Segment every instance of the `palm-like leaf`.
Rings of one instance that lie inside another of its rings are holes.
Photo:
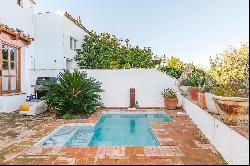
[[[58,83],[48,83],[43,86],[43,88],[46,92],[46,94],[43,98],[48,104],[51,110],[57,111],[60,115],[71,114],[89,114],[95,111],[97,107],[102,105],[101,100],[100,92],[104,92],[101,88],[101,83],[97,81],[93,78],[88,78],[86,72],[81,72],[75,69],[72,73],[68,70],[64,70],[64,72],[59,73],[58,79]]]

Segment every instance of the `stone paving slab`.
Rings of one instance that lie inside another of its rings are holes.
[[[4,142],[12,136],[14,141],[10,142],[8,145],[2,146],[2,150],[0,152],[0,164],[25,165],[29,164],[46,165],[113,165],[150,165],[154,164],[161,165],[166,165],[201,164],[210,164],[223,165],[227,164],[213,146],[209,142],[197,127],[185,113],[182,109],[176,110],[154,109],[140,109],[139,112],[159,112],[164,111],[174,119],[174,122],[150,122],[150,126],[153,133],[161,146],[136,146],[132,147],[118,146],[102,146],[98,147],[78,146],[49,148],[47,147],[33,147],[32,145],[61,125],[69,123],[96,123],[103,111],[108,112],[114,111],[114,109],[101,109],[92,115],[87,119],[69,120],[57,119],[52,116],[44,115],[44,121],[41,121],[42,117],[41,116],[37,122],[35,117],[30,118],[33,125],[29,127],[22,125],[24,121],[17,118],[13,120],[17,125],[10,124],[11,130],[7,130],[9,125],[5,125],[7,131],[18,132],[20,123],[22,127],[22,131],[29,131],[30,134],[24,138],[20,137],[21,133],[14,135],[11,133],[2,132],[5,136],[0,139],[0,141]],[[129,110],[126,109],[115,109],[115,111],[125,112]],[[4,122],[1,115],[0,117],[0,122]]]

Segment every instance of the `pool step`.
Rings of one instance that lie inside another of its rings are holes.
[[[79,129],[78,130],[75,134],[75,135],[71,137],[67,143],[66,142],[65,146],[88,146],[89,143],[94,133],[94,129],[93,127],[89,128],[91,127],[87,128],[83,128]]]
[[[69,139],[78,131],[78,128],[70,126],[65,126],[63,127],[59,130],[57,131],[45,140],[40,143],[40,146],[50,147],[51,146],[64,146]]]

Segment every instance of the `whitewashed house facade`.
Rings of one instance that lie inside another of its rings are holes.
[[[33,93],[30,83],[30,72],[33,70],[58,69],[70,69],[77,68],[77,64],[74,60],[74,56],[76,55],[76,49],[79,48],[85,35],[89,35],[89,31],[81,24],[80,17],[74,18],[66,12],[57,11],[57,12],[34,14],[34,7],[36,3],[35,0],[0,0],[0,112],[11,112],[17,110],[20,105],[25,102],[26,96]]]
[[[35,52],[34,57],[35,55],[34,69],[72,69],[77,68],[77,64],[74,60],[76,53],[76,49],[80,48],[80,47],[85,35],[89,33],[88,31],[81,23],[80,17],[74,18],[67,12],[59,11],[54,12],[39,13],[35,15]]]

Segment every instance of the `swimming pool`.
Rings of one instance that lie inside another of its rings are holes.
[[[95,126],[83,125],[66,125],[62,126],[57,129],[52,133],[45,138],[40,141],[35,145],[40,146],[157,146],[159,145],[152,132],[149,126],[149,122],[171,122],[174,120],[165,114],[141,114],[104,114],[100,117]]]

